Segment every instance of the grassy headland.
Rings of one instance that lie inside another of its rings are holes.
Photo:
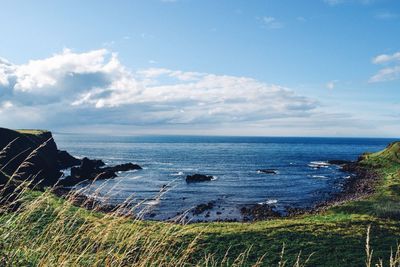
[[[184,225],[160,222],[149,222],[131,219],[120,215],[121,210],[106,214],[77,207],[53,194],[50,189],[40,193],[29,189],[24,190],[20,198],[21,207],[16,211],[3,212],[0,216],[0,265],[19,266],[159,266],[190,266],[194,265],[223,266],[293,266],[301,266],[309,258],[306,266],[368,266],[366,251],[367,228],[371,227],[369,245],[373,248],[372,263],[378,263],[381,258],[385,266],[389,265],[391,250],[396,252],[400,234],[400,143],[394,143],[381,152],[365,155],[358,164],[364,168],[376,172],[379,176],[374,193],[359,199],[335,205],[315,214],[308,214],[287,218],[249,223],[203,223]],[[282,249],[284,245],[285,250],[282,261]]]

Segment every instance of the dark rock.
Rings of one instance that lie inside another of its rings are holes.
[[[213,178],[213,176],[211,176],[200,174],[196,174],[192,175],[187,175],[186,180],[186,182],[196,182],[211,181]]]
[[[278,172],[277,170],[271,169],[261,169],[257,170],[257,172],[267,174],[277,174]]]
[[[142,168],[142,167],[136,164],[130,163],[124,163],[126,164],[122,164],[111,167],[107,167],[100,169],[103,170],[111,171],[115,172],[124,171],[137,170],[141,170]]]
[[[52,137],[29,154],[27,158],[23,161],[14,173],[11,178],[21,181],[31,181],[33,186],[50,186],[56,184],[61,174],[58,168],[57,159],[58,150],[54,141]]]
[[[117,174],[116,176],[115,172],[107,170],[107,171],[100,172],[99,175],[98,173],[94,179],[96,180],[111,179],[117,177]]]
[[[210,203],[204,204],[205,203],[197,205],[193,210],[193,212],[192,210],[193,215],[197,215],[201,214],[207,210],[209,210],[213,208],[214,207],[214,203],[212,202],[208,202]]]
[[[13,211],[14,210],[19,207],[20,203],[16,200],[21,192],[21,189],[18,189],[18,184],[14,181],[12,180],[6,175],[1,171],[0,172],[0,203],[1,207],[0,209],[0,213],[5,210]]]
[[[47,141],[52,140],[52,136],[50,132],[44,132],[36,135],[32,134],[23,134],[17,131],[12,130],[3,128],[0,128],[0,168],[8,175],[12,175],[23,161],[27,158],[32,151],[37,148],[43,143]],[[56,145],[54,149],[57,149]]]
[[[346,164],[351,163],[351,161],[343,160],[330,160],[326,161],[330,164],[337,165],[342,165]]]
[[[79,167],[72,167],[71,170],[71,176],[80,178],[83,180],[90,179],[94,179],[101,171],[100,172],[100,167],[105,165],[105,163],[101,160],[97,160],[95,159],[93,160],[86,157],[81,160],[81,163]]]
[[[58,153],[57,157],[58,165],[60,169],[66,169],[71,167],[80,165],[81,164],[81,160],[78,159],[69,154],[67,151],[59,150]]]
[[[241,208],[240,211],[243,216],[244,221],[245,220],[250,220],[254,221],[263,220],[274,218],[281,217],[280,213],[274,210],[275,207],[267,204],[255,204],[253,205],[249,205]]]
[[[78,167],[71,167],[71,175],[61,180],[59,184],[65,186],[72,186],[83,182],[95,180],[109,179],[117,177],[116,172],[123,171],[136,170],[143,169],[139,165],[131,163],[122,164],[114,166],[108,167],[101,167],[105,165],[103,161],[99,160],[92,160],[85,157],[81,161],[81,165]]]
[[[37,146],[32,143],[26,143],[26,139],[18,137],[5,146],[0,152],[0,166],[3,172],[9,175],[13,174],[19,166],[33,150]]]

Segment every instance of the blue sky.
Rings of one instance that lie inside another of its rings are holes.
[[[227,1],[221,0],[77,1],[14,1],[1,1],[0,32],[0,125],[5,127],[24,128],[47,128],[59,131],[86,131],[122,133],[202,134],[314,136],[399,136],[400,126],[400,2],[395,0],[325,0]]]

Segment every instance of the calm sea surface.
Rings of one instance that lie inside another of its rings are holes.
[[[215,202],[214,207],[206,217],[206,212],[194,217],[189,210],[188,215],[194,220],[241,219],[239,210],[241,206],[258,203],[267,203],[275,205],[277,209],[283,211],[286,206],[297,207],[311,207],[317,202],[328,198],[330,194],[339,191],[348,174],[339,171],[338,167],[333,165],[316,168],[316,163],[333,159],[354,160],[363,152],[373,152],[383,149],[392,139],[350,138],[304,138],[282,137],[215,137],[181,136],[132,136],[126,137],[89,135],[55,134],[55,139],[60,149],[65,149],[75,156],[101,159],[109,165],[127,162],[137,163],[142,166],[143,170],[120,173],[118,178],[105,181],[97,181],[88,192],[94,191],[106,201],[118,203],[130,198],[142,206],[151,209],[145,217],[158,220],[166,220],[191,209],[201,203]],[[200,173],[214,176],[215,180],[199,183],[186,183],[185,176],[193,173]],[[278,175],[257,173],[257,169],[277,169]]]

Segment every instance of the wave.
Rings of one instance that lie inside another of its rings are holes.
[[[184,174],[181,170],[180,172],[169,174],[172,176],[183,176]]]
[[[261,205],[268,205],[275,204],[279,201],[275,199],[270,199],[268,200],[267,200],[263,202],[259,202],[258,204]]]
[[[323,161],[311,161],[310,164],[322,166],[330,166],[331,164],[327,162]]]
[[[144,176],[138,175],[140,176],[135,176],[127,178],[130,180],[136,180],[141,178]]]
[[[327,168],[331,166],[332,165],[327,162],[321,161],[312,161],[307,165],[310,167],[314,169],[325,168]]]
[[[154,199],[152,200],[148,200],[143,203],[145,205],[153,206],[158,205],[160,204],[160,200],[158,199]]]
[[[317,178],[327,178],[327,176],[321,175],[313,175],[310,177]]]

